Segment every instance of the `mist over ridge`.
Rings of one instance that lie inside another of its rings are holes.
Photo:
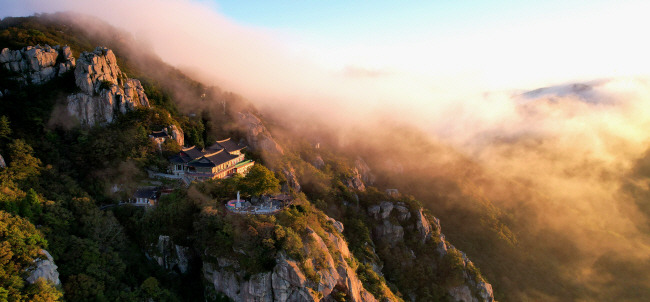
[[[436,210],[469,206],[460,203],[469,196],[501,209],[503,221],[512,216],[510,226],[521,245],[531,249],[535,237],[543,233],[564,235],[568,251],[580,260],[567,256],[566,269],[556,272],[565,280],[575,280],[598,297],[611,297],[616,294],[615,272],[611,272],[608,260],[614,259],[626,266],[637,264],[647,268],[650,258],[649,214],[638,209],[647,202],[637,190],[648,192],[650,180],[644,165],[650,144],[650,82],[644,77],[622,77],[559,85],[541,89],[535,87],[493,92],[478,90],[469,83],[447,80],[436,84],[429,78],[394,70],[381,70],[352,66],[337,72],[325,70],[301,57],[296,58],[270,33],[240,26],[220,14],[206,10],[204,4],[190,1],[162,2],[152,8],[148,2],[120,2],[104,10],[97,10],[98,2],[79,3],[74,1],[49,2],[29,1],[36,11],[76,10],[97,15],[102,19],[133,34],[139,42],[149,46],[165,61],[187,71],[206,83],[242,94],[281,126],[274,135],[288,142],[294,136],[309,136],[320,125],[331,131],[333,146],[344,150],[356,149],[379,173],[390,174],[386,183],[411,188],[426,203],[440,200],[425,198],[439,187],[425,187],[443,178],[459,183],[458,198],[440,193],[450,200],[444,205],[432,205]],[[167,16],[174,11],[168,22],[152,22],[140,13],[145,4],[149,10],[146,16]],[[648,274],[635,275],[641,282],[650,281]],[[549,295],[547,300],[563,300]],[[434,85],[447,86],[440,91]],[[562,250],[554,245],[552,252]]]

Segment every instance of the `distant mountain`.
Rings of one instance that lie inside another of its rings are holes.
[[[574,97],[590,103],[598,103],[603,97],[597,93],[597,89],[611,81],[612,80],[597,80],[592,82],[566,84],[541,88],[522,93],[519,97],[524,101],[528,101],[536,99],[545,98],[570,97]]]

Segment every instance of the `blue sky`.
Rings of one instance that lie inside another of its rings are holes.
[[[539,85],[543,83],[645,73],[650,65],[640,62],[643,52],[650,48],[641,37],[650,23],[646,21],[650,6],[641,1],[503,1],[261,1],[227,1],[214,2],[218,11],[241,25],[273,31],[291,37],[288,45],[303,53],[311,53],[313,59],[322,61],[322,65],[338,68],[348,65],[359,65],[374,69],[406,69],[412,72],[453,77],[469,73],[477,75],[489,85],[494,85],[497,89],[509,85]],[[522,67],[529,64],[533,68],[528,75]]]
[[[582,10],[591,10],[617,4],[613,1],[583,1],[569,0],[559,1],[555,0],[545,1],[506,1],[502,0],[484,1],[343,1],[254,1],[218,0],[214,3],[219,11],[243,24],[285,30],[293,30],[320,36],[341,39],[386,33],[425,32],[449,33],[475,30],[484,27],[506,26],[510,23],[533,22],[537,20]]]

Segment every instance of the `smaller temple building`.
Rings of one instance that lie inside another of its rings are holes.
[[[163,143],[168,140],[173,140],[177,142],[182,147],[184,143],[184,135],[181,129],[177,126],[173,124],[164,128],[160,131],[153,131],[148,135],[151,140],[155,143],[160,150]]]
[[[170,170],[172,174],[186,177],[193,181],[199,181],[217,178],[221,179],[237,174],[245,175],[254,164],[254,161],[246,160],[244,155],[240,152],[246,146],[236,143],[229,138],[228,139],[217,141],[209,147],[204,149],[199,149],[195,146],[184,148],[176,155],[170,158]]]
[[[131,203],[137,206],[155,206],[160,198],[160,191],[155,187],[142,187],[137,189],[137,190],[134,194],[132,200],[131,198]]]
[[[164,142],[167,138],[168,139],[172,137],[168,134],[166,129],[164,129],[160,131],[153,131],[149,134],[149,138],[153,140],[158,146],[160,149],[160,147]]]

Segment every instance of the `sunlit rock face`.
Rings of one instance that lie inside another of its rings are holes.
[[[184,134],[183,130],[179,127],[175,125],[170,125],[169,128],[169,133],[172,137],[178,144],[180,146],[184,146]]]
[[[75,60],[69,47],[67,46],[57,46],[51,47],[48,45],[42,46],[39,45],[35,46],[28,46],[20,50],[11,50],[7,48],[3,49],[0,53],[0,64],[4,69],[12,74],[12,78],[24,85],[30,84],[37,85],[43,84],[61,75],[75,67]]]
[[[67,109],[69,114],[75,117],[84,125],[90,125],[111,123],[117,113],[125,113],[138,107],[149,107],[149,101],[139,80],[129,78],[122,72],[117,64],[117,60],[111,49],[98,47],[92,52],[85,52],[81,54],[74,72],[76,85],[80,88],[81,92],[67,96]]]
[[[239,126],[243,128],[247,135],[247,141],[252,149],[256,151],[262,152],[268,155],[283,155],[285,150],[278,144],[264,125],[259,117],[252,113],[248,112],[240,112],[238,118]]]
[[[426,214],[423,208],[418,206],[410,206],[402,202],[383,201],[378,204],[372,205],[367,208],[367,213],[375,222],[372,231],[372,236],[379,247],[387,245],[398,246],[405,242],[418,242],[422,244],[432,243],[436,247],[432,250],[435,261],[425,264],[436,267],[443,262],[448,253],[453,252],[459,254],[459,265],[462,271],[462,277],[457,284],[445,288],[452,301],[475,302],[490,302],[494,301],[492,286],[477,275],[471,272],[474,265],[470,259],[463,252],[458,250],[445,239],[445,235],[441,232],[440,219]],[[415,265],[426,265],[420,262],[422,255],[410,250],[404,245],[406,255],[412,255],[406,259],[400,259],[396,262],[399,267],[411,267]],[[378,266],[377,271],[381,272],[381,266]]]
[[[349,266],[347,261],[351,256],[348,246],[340,234],[326,232],[323,238],[309,228],[309,238],[315,243],[311,246],[325,252],[324,267],[316,271],[319,280],[310,280],[301,269],[299,262],[291,259],[282,253],[277,257],[275,267],[269,272],[255,274],[247,278],[243,278],[246,274],[237,261],[217,257],[217,261],[209,262],[204,262],[203,271],[204,277],[214,290],[227,296],[234,301],[280,301],[284,302],[313,301],[335,301],[333,295],[335,291],[344,291],[348,301],[361,302],[376,302],[375,297],[366,290],[353,269]],[[337,253],[332,253],[325,242],[330,242]],[[305,246],[306,252],[309,253],[309,247]],[[312,258],[306,261],[314,261]]]

